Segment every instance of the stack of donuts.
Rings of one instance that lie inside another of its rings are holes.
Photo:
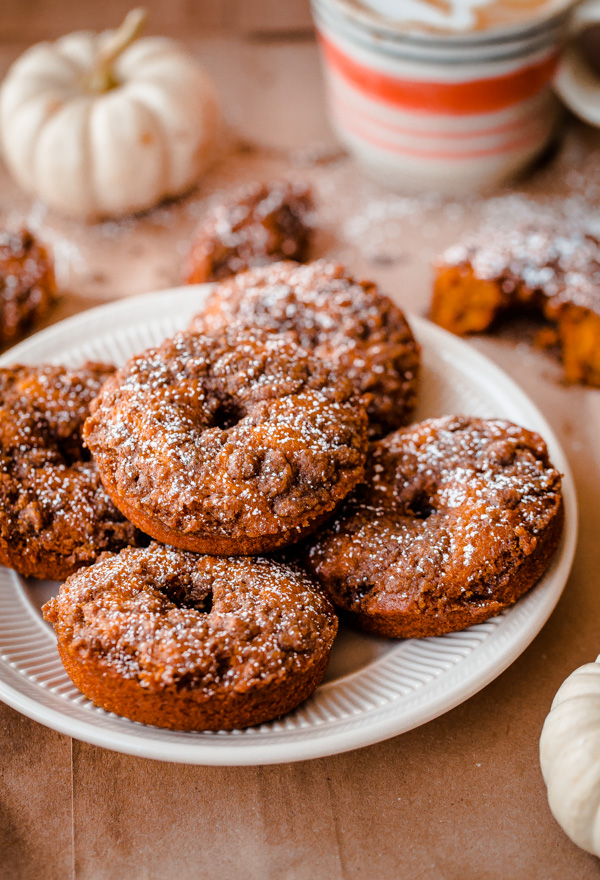
[[[64,667],[77,687],[97,705],[136,721],[179,730],[230,729],[262,723],[292,710],[315,690],[323,679],[338,626],[336,611],[352,625],[391,639],[439,635],[475,624],[506,609],[537,581],[558,544],[562,526],[561,480],[540,437],[507,421],[448,416],[410,425],[417,398],[420,351],[404,315],[373,283],[355,280],[339,265],[320,261],[303,265],[283,261],[254,268],[218,283],[188,329],[133,357],[119,368],[89,363],[78,369],[15,366],[0,371],[0,560],[28,576],[65,580],[43,614],[54,626]]]

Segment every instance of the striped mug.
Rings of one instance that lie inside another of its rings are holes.
[[[331,120],[341,140],[371,174],[392,188],[454,192],[492,188],[527,167],[544,149],[556,133],[561,114],[556,92],[581,117],[600,126],[600,84],[568,40],[578,31],[600,21],[600,0],[589,0],[577,6],[567,0],[311,0],[323,61]]]

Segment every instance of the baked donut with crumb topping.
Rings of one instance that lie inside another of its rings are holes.
[[[379,437],[409,422],[416,403],[420,350],[402,311],[371,282],[356,280],[339,264],[322,260],[303,266],[286,261],[248,271],[217,286],[208,298],[204,310],[192,320],[192,329],[218,334],[235,321],[290,334],[303,347],[329,362],[353,381],[367,408],[370,436]]]
[[[307,261],[312,234],[310,219],[314,208],[312,195],[308,186],[297,182],[275,181],[267,184],[258,182],[247,184],[230,198],[215,206],[197,230],[191,249],[186,279],[188,283],[199,283],[224,279],[252,267],[287,259],[302,262]]]
[[[507,421],[448,416],[425,421],[397,432],[372,445],[364,481],[325,530],[310,541],[304,561],[338,608],[345,610],[351,622],[372,633],[399,638],[434,636],[466,628],[502,612],[533,586],[545,570],[560,540],[563,520],[561,477],[549,461],[546,445],[540,436]]]
[[[103,483],[115,504],[132,522],[155,539],[188,550],[221,555],[260,554],[293,542],[315,529],[362,478],[367,445],[365,412],[355,395],[353,385],[286,337],[265,331],[233,327],[217,337],[184,332],[133,358],[106,382],[84,426],[85,440],[97,463]]]
[[[27,576],[50,579],[63,579],[83,565],[90,565],[104,550],[116,551],[136,541],[136,530],[113,505],[102,485],[96,467],[82,443],[81,430],[92,400],[114,368],[108,365],[88,363],[78,369],[49,365],[0,368],[0,562]]]
[[[177,730],[212,730],[242,728],[268,721],[292,710],[313,692],[324,676],[338,623],[331,605],[318,586],[302,571],[264,558],[221,558],[194,554],[154,543],[146,549],[125,549],[117,555],[106,555],[92,566],[71,576],[43,609],[44,617],[54,625],[63,666],[78,689],[98,706],[135,721]]]

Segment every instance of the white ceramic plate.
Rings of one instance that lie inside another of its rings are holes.
[[[24,579],[11,570],[0,568],[0,698],[17,710],[58,731],[99,746],[143,757],[194,764],[239,765],[279,763],[320,757],[372,744],[415,727],[457,706],[500,674],[528,645],[550,615],[566,583],[574,553],[577,530],[577,512],[573,481],[563,452],[547,422],[520,389],[503,372],[463,342],[423,320],[413,316],[411,324],[423,347],[422,396],[417,418],[454,413],[508,418],[544,435],[554,463],[564,474],[566,526],[562,544],[545,576],[536,587],[505,614],[464,632],[425,640],[387,641],[343,629],[336,641],[327,678],[311,699],[282,720],[241,731],[210,733],[172,732],[132,722],[95,707],[73,687],[60,663],[53,632],[41,617],[40,607],[58,588],[56,584]],[[28,339],[0,358],[0,363],[53,361],[76,365],[88,359],[119,362],[181,328],[201,306],[208,286],[170,290],[122,301],[85,312]]]

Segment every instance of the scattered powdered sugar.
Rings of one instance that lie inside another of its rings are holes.
[[[326,256],[340,261],[354,273],[377,280],[399,305],[419,311],[427,309],[431,287],[431,263],[443,249],[487,223],[490,230],[541,222],[546,218],[568,225],[575,219],[597,233],[600,223],[597,207],[600,196],[600,153],[596,148],[595,133],[582,127],[570,126],[555,156],[532,174],[489,198],[468,194],[448,198],[433,193],[416,195],[394,193],[367,178],[352,158],[336,149],[305,145],[299,153],[292,143],[289,151],[276,154],[257,144],[243,150],[234,141],[198,189],[183,199],[160,206],[140,216],[88,225],[59,217],[20,193],[0,167],[0,203],[6,225],[13,229],[30,222],[42,241],[48,241],[58,254],[62,289],[74,291],[78,297],[115,298],[180,284],[185,274],[186,260],[198,223],[208,216],[213,207],[228,200],[243,182],[283,180],[310,185],[315,197],[317,226],[311,257]]]

